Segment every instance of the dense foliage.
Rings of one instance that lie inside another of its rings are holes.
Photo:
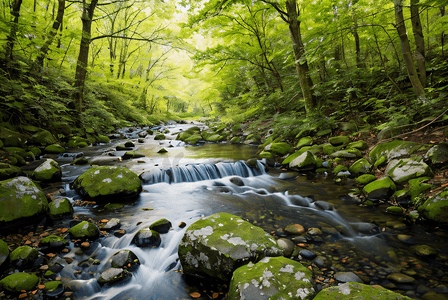
[[[88,126],[104,132],[132,123],[146,125],[162,119],[189,118],[197,116],[212,116],[228,123],[251,122],[253,127],[274,126],[278,135],[294,136],[306,127],[331,128],[335,121],[354,121],[359,128],[372,123],[378,130],[387,125],[404,126],[442,114],[446,109],[448,85],[446,0],[374,1],[364,0],[316,1],[276,0],[145,1],[133,0],[112,1],[102,0],[79,1],[75,0],[42,1],[2,0],[0,19],[0,118],[3,126],[16,126],[28,124],[51,129],[54,122],[65,122],[79,126]]]

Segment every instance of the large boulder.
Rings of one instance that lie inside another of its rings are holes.
[[[402,159],[394,159],[390,161],[386,168],[385,172],[394,182],[399,183],[406,183],[409,179],[418,178],[418,177],[432,175],[432,171],[430,167],[420,159],[416,158],[404,158]]]
[[[422,147],[422,144],[412,142],[397,140],[393,141],[379,144],[372,149],[369,154],[370,159],[374,164],[380,157],[384,156],[388,162],[389,161],[396,158],[407,157]]]
[[[139,195],[142,190],[141,182],[137,174],[124,167],[108,166],[98,166],[90,169],[81,175],[75,180],[73,185],[76,192],[84,198],[99,201],[105,200],[110,201],[118,199],[126,199],[133,198]]]
[[[228,299],[256,299],[261,300],[266,299],[312,299],[315,294],[313,275],[311,271],[300,263],[284,257],[266,257],[256,264],[250,263],[237,269],[234,273],[229,288],[229,294]]]
[[[183,269],[186,274],[198,275],[225,281],[229,281],[234,271],[239,267],[250,262],[256,262],[267,256],[278,256],[282,254],[281,250],[274,239],[262,229],[249,223],[234,215],[226,213],[217,213],[199,220],[192,224],[185,233],[179,245],[178,252]]]
[[[54,144],[57,142],[55,138],[49,131],[43,129],[38,132],[32,135],[30,139],[31,144],[39,145],[44,146]]]
[[[423,205],[418,208],[419,213],[429,220],[434,221],[438,223],[444,223],[444,224],[448,223],[448,188],[445,188],[445,190],[428,199]]]
[[[38,222],[45,216],[48,209],[48,203],[45,195],[28,177],[16,177],[16,178],[0,181],[0,228],[12,227],[20,224],[22,227],[24,224]]]
[[[264,151],[268,151],[276,155],[283,156],[287,154],[291,151],[291,147],[288,143],[284,142],[279,142],[275,143],[272,143],[265,147]]]
[[[27,139],[26,135],[10,130],[6,128],[0,128],[0,138],[3,142],[3,146],[8,147],[21,147],[25,145],[27,141]]]
[[[49,158],[35,169],[33,173],[33,178],[38,181],[51,182],[60,181],[62,177],[62,174],[61,169],[57,162],[52,159]]]
[[[318,293],[314,299],[315,300],[327,300],[360,299],[371,299],[394,300],[407,300],[412,298],[395,293],[380,286],[376,285],[368,285],[360,283],[352,282],[348,282],[337,286],[333,286],[325,289]]]

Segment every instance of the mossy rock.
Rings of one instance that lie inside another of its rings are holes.
[[[168,153],[167,152],[169,151],[164,148],[161,149],[156,152],[160,154]]]
[[[97,139],[99,143],[104,143],[106,144],[110,142],[110,138],[107,136],[99,134],[97,138]]]
[[[8,128],[2,127],[4,128],[0,128],[0,139],[3,143],[3,147],[24,147],[27,142],[27,136],[21,133],[14,131],[8,129]]]
[[[89,164],[89,160],[87,158],[83,157],[79,157],[79,158],[74,159],[72,163],[70,164],[75,165],[85,165]]]
[[[166,233],[172,228],[172,224],[170,221],[165,218],[164,218],[152,223],[149,227],[150,229],[158,232],[159,233]]]
[[[338,173],[348,171],[348,168],[346,166],[342,165],[338,165],[334,167],[332,173],[333,171],[333,174],[337,175]]]
[[[352,149],[340,150],[335,152],[329,155],[330,157],[337,158],[335,157],[344,158],[353,158],[362,157],[362,153],[358,149],[354,148],[350,148]]]
[[[33,153],[35,157],[40,155],[42,153],[41,149],[40,149],[37,147],[31,147],[30,149],[29,147],[29,152]]]
[[[89,143],[90,142],[86,139],[78,136],[73,136],[67,143],[67,147],[70,148],[83,148],[88,147]]]
[[[130,141],[126,141],[124,145],[126,148],[131,148],[135,147],[135,146],[134,142]]]
[[[31,144],[44,146],[54,144],[58,141],[55,138],[49,131],[45,130],[42,130],[36,133],[31,136],[30,141]]]
[[[192,136],[192,134],[187,131],[182,131],[184,132],[181,132],[177,135],[176,140],[179,140],[184,141],[188,138]]]
[[[448,144],[446,143],[441,143],[441,144],[433,146],[432,148],[428,150],[424,157],[430,164],[435,165],[443,164],[447,162],[448,162]]]
[[[315,169],[316,167],[316,161],[315,157],[311,152],[307,151],[302,154],[290,162],[289,165],[290,168],[307,169]]]
[[[274,299],[313,299],[315,292],[313,274],[309,269],[298,262],[284,257],[267,257],[254,264],[250,263],[237,269],[233,274],[229,287],[229,292],[228,299],[257,299],[261,300]]]
[[[415,158],[404,158],[402,159],[397,159],[391,160],[387,166],[385,171],[387,175],[397,183],[402,183],[406,182],[411,179],[423,176],[433,175],[431,168],[425,163],[421,159]]]
[[[65,148],[58,144],[51,144],[53,145],[49,145],[44,148],[44,152],[46,153],[55,154],[60,154],[65,152]]]
[[[64,122],[52,122],[52,124],[51,124],[54,130],[53,131],[63,135],[65,136],[69,136],[71,133],[71,127],[68,123]]]
[[[25,245],[26,246],[21,246],[12,251],[10,255],[10,260],[12,265],[19,268],[27,267],[33,265],[36,260],[38,259],[39,255],[39,254],[38,250],[29,246]]]
[[[240,143],[240,138],[236,136],[234,137],[230,140],[231,145],[232,144],[236,144]]]
[[[0,163],[0,181],[3,180],[5,180],[14,177],[21,172],[21,168],[20,167],[11,165],[7,163]]]
[[[27,224],[30,223],[38,222],[45,216],[48,209],[48,203],[45,195],[28,177],[18,177],[7,180],[0,181],[0,195],[2,195],[0,199],[0,228]]]
[[[365,196],[369,199],[373,199],[377,200],[384,199],[388,199],[396,190],[396,186],[392,179],[388,177],[384,177],[386,178],[379,179],[372,182],[368,184],[363,188],[363,192]]]
[[[386,208],[386,212],[393,214],[400,215],[402,215],[404,211],[401,207],[397,206],[390,206]]]
[[[232,130],[233,133],[235,133],[242,130],[241,126],[240,124],[236,124],[234,125],[233,125],[231,130]]]
[[[149,134],[147,135],[153,135],[154,133],[155,132],[151,129],[149,128],[145,131]]]
[[[134,236],[132,240],[132,244],[134,244],[139,247],[152,247],[152,248],[160,246],[161,242],[161,238],[159,232],[153,230],[148,227],[147,227],[138,231]]]
[[[322,145],[323,153],[326,155],[330,155],[338,151],[342,150],[343,146],[334,146],[329,143],[328,144],[324,144]]]
[[[107,284],[109,285],[117,283],[122,281],[132,276],[132,274],[126,270],[121,268],[111,268],[106,271],[102,273],[101,274],[97,281],[100,285],[104,285]]]
[[[360,140],[358,141],[352,142],[347,145],[346,147],[347,149],[354,148],[361,150],[367,150],[369,148],[367,142],[363,141],[364,140]]]
[[[367,159],[363,158],[361,158],[355,162],[349,167],[349,171],[353,174],[358,175],[362,174],[366,174],[370,172],[372,166]]]
[[[387,160],[385,156],[382,156],[377,159],[379,160],[376,160],[373,167],[374,169],[378,169],[378,167],[386,163],[386,159]]]
[[[436,224],[441,224],[439,223],[448,224],[448,188],[444,188],[446,189],[435,195],[427,200],[423,205],[418,208],[418,212],[428,220],[436,222]]]
[[[388,162],[393,159],[398,158],[409,156],[420,148],[422,145],[418,143],[398,140],[393,141],[379,144],[372,149],[369,154],[369,157],[372,163],[375,163],[379,158],[384,156]]]
[[[207,141],[212,142],[217,142],[222,140],[224,138],[221,135],[215,134],[213,135],[212,135],[206,138]]]
[[[376,180],[376,176],[372,174],[363,174],[355,179],[355,180],[358,184],[365,185],[375,180]]]
[[[30,291],[34,289],[39,281],[39,278],[35,274],[23,273],[15,273],[3,278],[0,282],[0,287],[6,291],[19,293],[23,290]]]
[[[100,232],[97,226],[87,221],[83,221],[78,224],[70,228],[68,232],[69,232],[72,238],[77,239],[86,240],[86,239],[90,240],[94,240],[98,238],[100,233]]]
[[[1,238],[0,240],[0,267],[6,262],[9,256],[9,248],[6,242],[4,242]]]
[[[114,268],[121,268],[136,267],[141,264],[140,263],[139,259],[135,253],[129,250],[121,250],[117,252],[110,258],[111,266]]]
[[[49,204],[49,217],[53,220],[57,220],[72,215],[74,210],[73,209],[72,205],[68,199],[66,198],[58,197],[60,198],[56,198],[51,202]]]
[[[330,135],[332,133],[332,129],[328,129],[330,128],[326,129],[325,129],[317,131],[317,133],[315,135],[318,137],[327,136],[325,135]],[[316,132],[313,130],[310,131],[313,132],[313,131]]]
[[[261,158],[273,158],[274,155],[271,152],[263,151],[257,155]]]
[[[62,173],[60,168],[57,162],[52,159],[48,159],[40,165],[34,170],[33,174],[33,178],[38,181],[51,182],[60,181],[62,177]]]
[[[423,182],[430,179],[430,177],[420,177],[418,178],[412,179],[408,181],[408,193],[411,198],[411,202],[414,203],[415,199],[421,194],[424,192],[433,188],[433,185]]]
[[[350,138],[347,136],[336,136],[334,137],[330,137],[328,140],[329,143],[334,146],[345,146],[350,142]]]
[[[195,135],[190,136],[189,138],[185,139],[185,142],[191,145],[194,145],[197,144],[201,139],[202,141],[202,137],[199,135],[193,134]]]
[[[276,155],[283,156],[287,154],[291,151],[291,147],[288,143],[284,142],[280,142],[276,143],[272,143],[268,151]]]
[[[56,289],[62,285],[62,282],[60,281],[49,281],[44,284],[45,288],[46,291],[48,292],[52,292],[56,290]]]
[[[193,135],[194,134],[200,133],[201,131],[200,127],[196,126],[193,126],[191,127],[185,131]]]
[[[266,256],[280,256],[282,253],[275,240],[271,237],[262,229],[249,223],[234,215],[226,213],[217,213],[199,220],[192,224],[186,231],[179,245],[178,252],[182,267],[185,273],[195,275],[226,281],[230,280],[233,273],[238,267],[251,261],[256,262],[262,259]]]
[[[62,237],[61,237],[54,235],[50,235],[46,237],[45,237],[40,241],[39,245],[41,249],[41,251],[46,252],[56,252],[61,250],[70,244],[69,243],[69,242]]]
[[[120,209],[124,207],[124,204],[120,203],[108,203],[103,207],[106,209],[111,210]]]
[[[298,148],[300,148],[304,146],[311,146],[313,143],[313,138],[309,136],[305,136],[307,137],[302,137],[299,141],[296,146]]]
[[[22,148],[18,147],[4,147],[4,150],[11,154],[12,155],[18,155],[22,158],[26,160],[33,160],[34,158],[34,154]]]
[[[122,159],[126,160],[127,159],[132,159],[145,157],[145,154],[141,152],[137,151],[127,151],[122,157]]]
[[[154,138],[154,140],[165,140],[166,138],[167,137],[163,134],[157,134]]]
[[[141,182],[137,174],[124,167],[106,166],[98,166],[90,169],[81,175],[75,180],[73,185],[76,192],[86,199],[91,199],[95,201],[101,201],[105,200],[110,201],[116,199],[128,199],[137,197],[142,190]]]
[[[361,299],[370,299],[393,300],[411,300],[411,298],[402,295],[386,289],[378,285],[368,285],[360,283],[352,282],[347,282],[337,286],[333,286],[322,290],[314,297],[314,300],[338,300]]]

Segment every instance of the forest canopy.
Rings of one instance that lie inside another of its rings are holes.
[[[255,127],[268,120],[274,120],[279,134],[294,136],[308,126],[332,127],[335,120],[353,121],[359,126],[374,124],[378,130],[387,125],[404,126],[442,114],[446,108],[448,83],[446,0],[378,0],[305,1],[289,0],[214,0],[204,1],[74,0],[42,1],[2,0],[0,19],[0,117],[4,127],[25,123],[50,128],[52,122],[66,122],[107,132],[117,127],[131,124],[148,125],[163,119],[175,119],[201,117],[216,118],[228,123],[251,122]]]

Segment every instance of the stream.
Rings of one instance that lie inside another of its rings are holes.
[[[368,284],[377,284],[399,291],[415,298],[427,291],[448,294],[448,256],[447,233],[437,228],[424,228],[418,225],[406,226],[398,216],[384,213],[384,208],[360,206],[358,201],[348,195],[347,187],[335,184],[330,176],[312,176],[265,166],[261,160],[255,168],[248,167],[243,161],[256,156],[257,145],[235,145],[224,143],[206,143],[195,146],[189,146],[175,139],[177,133],[199,124],[171,124],[161,128],[168,139],[159,141],[154,140],[154,135],[148,135],[139,143],[138,138],[143,129],[123,130],[126,139],[116,139],[107,144],[76,150],[57,159],[63,171],[63,181],[68,199],[73,202],[81,199],[70,187],[70,183],[90,167],[69,165],[76,151],[82,151],[92,164],[125,166],[143,178],[143,191],[137,199],[113,210],[98,206],[75,206],[75,216],[96,221],[115,218],[119,219],[126,233],[120,237],[111,233],[92,243],[86,251],[71,244],[71,251],[64,256],[73,259],[73,263],[66,265],[61,272],[62,279],[74,292],[74,299],[191,299],[190,293],[205,288],[200,284],[187,280],[182,274],[177,252],[178,245],[187,227],[200,218],[218,212],[232,213],[260,227],[277,237],[287,237],[283,229],[289,224],[299,224],[311,231],[305,236],[295,238],[294,242],[315,253],[321,259],[317,261],[303,255],[293,257],[307,265],[313,264],[318,285],[323,286],[331,283],[338,272],[354,272]],[[125,283],[101,287],[97,282],[98,275],[110,268],[109,258],[116,252],[123,249],[132,250],[142,263]],[[162,243],[158,248],[140,248],[130,243],[136,232],[162,218],[168,219],[174,226],[169,232],[161,235]],[[124,151],[116,151],[114,147],[127,141],[134,141],[134,149],[145,154],[141,159],[121,160]],[[439,251],[436,257],[419,256],[415,254],[414,245],[428,245]],[[387,276],[393,273],[401,273],[414,277],[416,282],[399,284],[388,280]],[[162,148],[169,151],[163,154],[156,153]],[[407,239],[398,239],[399,235],[406,235]],[[202,299],[213,298],[204,294]],[[222,300],[224,291],[217,297]]]

